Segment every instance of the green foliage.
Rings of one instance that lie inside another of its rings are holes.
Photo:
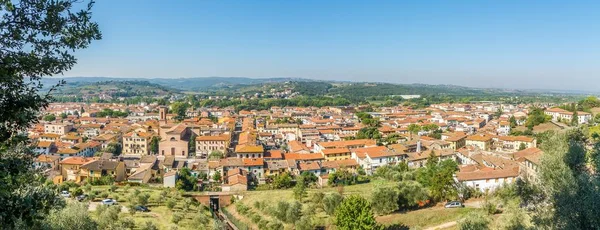
[[[187,118],[187,117],[186,113],[189,106],[189,104],[182,102],[175,102],[170,105],[171,109],[172,112],[176,114],[177,115],[173,118],[176,120],[181,121]]]
[[[407,164],[404,162],[402,162],[396,165],[390,165],[390,164],[379,167],[375,170],[374,176],[377,177],[393,181],[399,181],[404,179],[406,173],[409,173],[409,169]]]
[[[215,181],[220,182],[222,178],[221,172],[218,169],[213,175],[212,179]]]
[[[531,203],[536,205],[532,217],[533,224],[542,228],[571,229],[593,229],[600,225],[600,212],[597,208],[597,201],[600,201],[600,193],[596,191],[600,186],[599,176],[596,172],[600,165],[599,145],[594,146],[589,153],[586,148],[587,138],[580,129],[573,129],[564,133],[552,135],[541,147],[544,152],[542,157],[538,175],[540,191],[533,197],[541,197],[541,199]]]
[[[0,51],[0,86],[2,90],[0,102],[0,174],[0,199],[4,204],[0,213],[0,226],[5,229],[38,228],[41,222],[53,208],[60,208],[64,203],[57,198],[56,192],[48,185],[44,184],[44,176],[33,168],[34,155],[28,147],[28,139],[20,134],[37,122],[40,110],[46,108],[53,98],[50,94],[66,82],[62,81],[42,93],[42,77],[59,75],[71,69],[77,62],[72,52],[86,48],[93,40],[101,39],[101,34],[96,23],[91,18],[92,3],[87,6],[78,6],[74,0],[21,0],[9,5],[9,1],[3,0],[0,9]]]
[[[188,151],[193,153],[196,152],[196,141],[195,141],[197,136],[193,131],[192,133],[189,140],[191,140],[188,143]]]
[[[422,127],[420,125],[416,124],[410,124],[407,128],[410,133],[414,133],[415,134],[422,130]]]
[[[210,159],[220,159],[224,158],[224,154],[221,151],[215,150],[211,152],[208,157]]]
[[[45,116],[44,115],[43,120],[46,121],[50,122],[56,120],[56,116],[53,114],[49,114]]]
[[[105,109],[101,111],[96,113],[96,116],[99,117],[110,117],[114,118],[121,117],[126,117],[130,114],[128,112],[124,111],[117,111],[110,109]]]
[[[315,229],[314,223],[313,222],[310,216],[302,216],[294,225],[295,229],[298,230],[311,230]]]
[[[389,187],[376,187],[372,194],[371,202],[374,212],[380,215],[390,214],[398,209],[398,195],[397,191],[393,188]]]
[[[140,228],[143,230],[158,230],[158,227],[151,221],[146,221],[142,227]]]
[[[456,162],[452,160],[447,160],[437,163],[438,159],[433,152],[431,156],[426,163],[426,167],[420,168],[417,171],[417,181],[425,186],[429,189],[431,197],[436,201],[441,201],[445,199],[455,199],[457,196],[457,192],[454,180],[453,175],[458,169]]]
[[[293,186],[292,178],[288,172],[284,172],[277,176],[273,179],[272,185],[274,188],[281,189],[289,188]]]
[[[73,229],[90,230],[94,230],[98,228],[97,224],[89,215],[88,208],[86,204],[82,203],[69,203],[65,208],[61,209],[54,210],[50,213],[45,221],[45,228],[51,230]]]
[[[356,136],[356,139],[379,139],[382,137],[377,127],[368,127],[364,128],[361,128],[358,132]]]
[[[329,174],[328,184],[331,185],[351,185],[356,184],[358,181],[358,177],[348,170],[344,168],[340,168],[340,169],[334,172]]]
[[[103,148],[103,152],[109,152],[113,154],[113,156],[117,156],[121,154],[122,152],[122,147],[121,143],[117,142],[111,142],[111,144],[110,142],[104,150]]]
[[[419,202],[425,202],[429,197],[428,192],[426,188],[418,182],[413,180],[407,180],[401,181],[398,185],[397,189],[398,199],[398,208],[401,210],[407,210],[418,206]]]
[[[299,202],[296,201],[291,203],[286,211],[286,215],[285,222],[289,223],[293,223],[297,221],[301,218],[301,214],[302,206]]]
[[[343,196],[338,193],[328,193],[330,194],[325,195],[322,200],[323,206],[324,211],[329,215],[333,215],[336,209],[343,200]]]
[[[540,108],[534,107],[530,112],[527,119],[525,123],[525,126],[529,129],[533,129],[533,127],[551,120],[551,117],[548,116],[544,114],[544,111]]]
[[[155,154],[157,154],[159,150],[159,147],[160,137],[156,136],[153,136],[150,142],[149,147],[151,152]]]
[[[104,185],[113,185],[114,183],[114,179],[112,176],[108,175],[104,176],[99,177],[101,178],[94,179],[88,178],[88,183],[95,186]]]
[[[362,230],[377,229],[377,223],[375,220],[373,213],[371,209],[371,204],[365,199],[360,196],[356,195],[352,195],[342,201],[340,205],[336,208],[335,213],[335,222],[337,229],[341,229],[356,230],[354,229]]]
[[[177,203],[175,200],[176,199],[171,198],[167,200],[166,203],[167,208],[171,210],[174,208]]]
[[[176,184],[176,188],[180,190],[188,191],[192,191],[197,189],[197,178],[191,174],[191,172],[189,168],[185,167],[180,170],[179,169],[178,176],[179,174]]]
[[[485,230],[489,229],[490,219],[484,214],[480,212],[470,212],[464,219],[460,220],[458,224],[458,228],[461,230]]]
[[[306,190],[306,186],[303,182],[299,182],[298,184],[297,182],[293,190],[293,194],[295,199],[299,201],[303,201],[302,200],[306,195],[307,194]]]
[[[121,211],[121,207],[117,205],[113,206],[111,206],[104,208],[99,208],[102,206],[98,206],[97,210],[96,210],[98,217],[98,225],[100,229],[106,229],[115,228],[118,223],[119,217],[119,215]]]
[[[181,213],[177,212],[176,212],[172,214],[171,218],[171,222],[175,224],[177,224],[183,219],[183,215]]]

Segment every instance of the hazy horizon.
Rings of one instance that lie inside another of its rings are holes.
[[[600,19],[598,2],[563,4],[551,1],[535,2],[506,1],[492,2],[465,1],[461,2],[425,1],[411,2],[379,2],[345,1],[324,3],[316,1],[294,2],[212,2],[180,1],[168,3],[149,1],[142,4],[108,0],[97,2],[92,14],[103,33],[103,40],[96,42],[89,49],[76,53],[79,63],[70,71],[66,72],[64,77],[115,77],[170,78],[203,77],[296,78],[322,80],[438,84],[446,84],[484,88],[569,90],[596,91],[595,85],[600,84],[600,67],[595,62],[600,59],[599,33],[594,22]]]

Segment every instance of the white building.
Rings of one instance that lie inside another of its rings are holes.
[[[497,169],[485,168],[480,170],[470,171],[466,170],[462,170],[455,175],[455,180],[469,187],[474,188],[482,192],[492,191],[501,186],[512,183],[519,177],[519,167],[512,167],[514,168],[501,169]]]

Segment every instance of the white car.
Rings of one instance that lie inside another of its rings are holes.
[[[62,191],[60,194],[60,196],[64,197],[65,198],[70,198],[70,196],[71,196],[69,192],[65,190],[66,191]]]
[[[116,205],[117,203],[117,201],[112,199],[105,199],[101,201],[101,204],[104,205]]]
[[[464,204],[460,203],[462,202],[456,201],[453,201],[449,202],[445,204],[445,208],[460,208],[464,207]]]

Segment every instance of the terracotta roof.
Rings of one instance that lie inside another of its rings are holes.
[[[322,153],[325,155],[339,154],[343,154],[350,153],[350,150],[347,148],[334,148],[330,149],[326,149],[322,150]]]
[[[243,165],[246,166],[263,166],[264,164],[264,160],[261,158],[244,158],[243,161]]]
[[[376,141],[375,140],[367,139],[359,139],[357,140],[338,141],[328,142],[319,142],[318,144],[325,148],[343,147],[356,146],[360,145],[365,146],[372,146],[376,145]]]
[[[306,163],[299,163],[299,169],[300,171],[313,170],[320,170],[321,168],[321,166],[316,162],[308,162]]]
[[[519,166],[510,168],[506,169],[486,170],[481,170],[469,172],[458,172],[456,175],[458,181],[463,181],[482,180],[486,179],[509,178],[513,178],[519,176]]]
[[[322,164],[321,164],[323,168],[337,168],[335,169],[346,167],[354,167],[358,166],[358,162],[354,159],[345,159],[343,160],[339,160],[322,162]]]
[[[59,156],[49,155],[40,155],[36,158],[36,162],[40,162],[49,163],[53,162],[61,158]]]
[[[60,162],[60,164],[80,165],[82,165],[95,159],[91,158],[77,157],[68,157]]]
[[[285,153],[284,155],[283,153],[284,159],[305,160],[320,160],[324,159],[322,154],[318,153],[305,154],[287,153]]]
[[[266,159],[283,159],[282,151],[280,150],[271,150],[267,152],[264,157]]]
[[[530,156],[539,153],[543,153],[543,151],[541,149],[537,148],[533,147],[535,148],[529,148],[519,151],[513,153],[513,157],[515,160],[519,160],[527,156]]]
[[[113,161],[102,159],[98,159],[100,160],[96,160],[89,162],[88,162],[82,165],[81,168],[86,169],[93,171],[108,170],[115,170],[119,164],[119,162],[117,161]]]
[[[466,140],[475,141],[482,141],[486,142],[491,140],[492,138],[491,136],[487,135],[477,134],[479,135],[474,135],[468,136]]]
[[[53,145],[53,142],[45,141],[41,141],[37,143],[37,147],[47,148]]]
[[[263,153],[264,151],[263,146],[261,145],[237,145],[235,151],[237,153]]]

